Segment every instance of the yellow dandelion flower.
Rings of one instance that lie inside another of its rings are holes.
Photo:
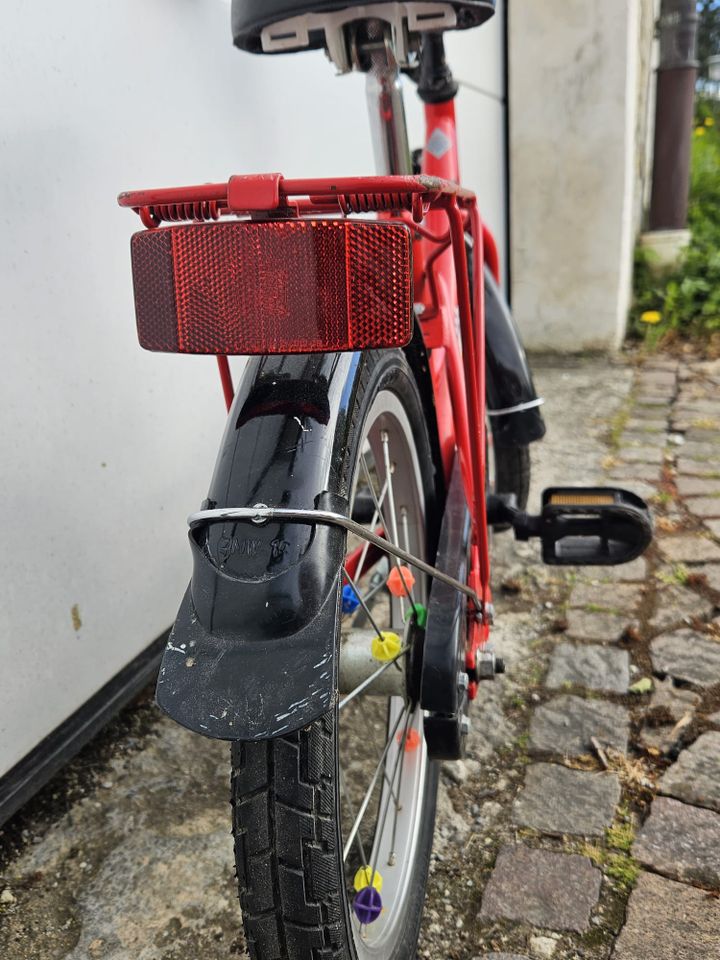
[[[707,116],[704,120],[704,124],[706,127],[710,127],[714,126],[715,122],[713,117],[709,116]]]
[[[647,324],[658,324],[662,319],[662,314],[658,311],[644,311],[640,317],[640,321]]]
[[[696,137],[700,137],[705,135],[706,131],[705,127],[697,127],[695,130],[695,135]]]

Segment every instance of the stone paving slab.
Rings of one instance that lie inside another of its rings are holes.
[[[688,689],[675,686],[671,678],[663,680],[656,679],[647,714],[648,720],[642,727],[641,738],[645,745],[667,752],[675,746],[678,734],[675,725],[683,718],[694,713],[701,699],[700,695]],[[658,722],[658,717],[664,716],[668,722]]]
[[[506,845],[500,850],[495,867],[484,892],[480,916],[486,919],[504,918],[533,924],[543,929],[558,930],[569,930],[581,933],[589,928],[591,911],[598,901],[602,874],[588,859],[575,854],[566,854],[528,848],[521,845]]]
[[[713,561],[720,561],[720,547],[708,538],[698,535],[685,534],[677,536],[666,536],[658,540],[658,544],[664,557],[671,562],[692,564]]]
[[[681,753],[678,759],[665,773],[659,783],[660,792],[686,802],[696,804],[720,812],[720,732],[711,731],[700,736],[691,747]]]
[[[686,455],[681,455],[677,462],[677,469],[679,474],[692,475],[701,477],[716,478],[720,477],[720,466],[707,460],[699,460],[693,459]]]
[[[650,419],[646,418],[638,419],[634,417],[630,417],[625,424],[625,430],[646,435],[646,442],[650,442],[650,438],[646,434],[663,433],[667,430],[667,418]]]
[[[531,720],[529,747],[531,754],[552,754],[558,756],[577,756],[588,753],[592,749],[591,738],[595,737],[600,743],[614,748],[624,753],[627,749],[628,735],[628,711],[619,705],[597,700],[586,700],[576,696],[562,695],[537,708]]]
[[[695,684],[701,687],[709,687],[720,682],[720,642],[690,629],[682,629],[661,636],[653,641],[650,649],[653,668],[657,673],[668,675],[678,680]]]
[[[551,689],[561,689],[569,684],[592,690],[621,694],[626,694],[629,684],[629,655],[627,651],[596,645],[573,644],[565,642],[558,645],[553,652],[545,685]]]
[[[578,569],[578,580],[585,580],[593,584],[598,583],[608,583],[629,582],[638,583],[645,582],[647,578],[647,562],[644,556],[630,562],[614,566]]]
[[[621,789],[617,775],[610,773],[595,773],[571,769],[557,764],[539,763],[528,766],[524,787],[514,804],[513,819],[517,824],[553,835],[603,836],[605,830],[613,821],[616,806],[620,801]]]
[[[494,953],[484,954],[485,960],[528,960],[527,956],[517,955],[519,954],[500,953],[492,952]]]
[[[720,497],[698,497],[686,500],[686,508],[694,515],[701,518],[720,518]]]
[[[655,748],[663,753],[668,753],[675,748],[683,732],[682,728],[678,730],[675,726],[683,719],[694,714],[701,699],[700,695],[684,687],[676,687],[671,678],[667,676],[665,680],[655,680],[655,686],[646,715],[647,719],[639,735],[646,746]]]
[[[643,589],[631,583],[619,583],[608,589],[607,583],[597,583],[577,582],[572,589],[568,602],[570,608],[612,608],[612,610],[632,615],[643,598]]]
[[[676,479],[676,485],[679,495],[683,497],[689,497],[704,496],[720,494],[720,480],[709,478],[681,476]]]
[[[717,417],[718,413],[717,400],[710,399],[706,397],[689,397],[681,394],[678,398],[672,412],[678,414],[689,415],[701,420],[707,417]]]
[[[720,460],[720,451],[716,444],[712,443],[696,441],[686,441],[682,448],[683,457],[689,458],[700,461],[717,462]]]
[[[717,901],[698,889],[648,873],[643,873],[630,897],[626,923],[617,942],[612,956],[613,960],[720,960],[720,909]]]
[[[627,464],[633,463],[659,465],[664,461],[664,451],[662,447],[652,446],[622,447],[619,457],[622,461]]]
[[[689,805],[674,799],[656,796],[652,804],[650,815],[638,835],[632,849],[633,856],[642,864],[657,872],[677,880],[695,882],[713,887],[720,887],[720,815],[704,808]]]
[[[646,447],[651,443],[659,448],[664,448],[668,442],[666,433],[661,431],[650,434],[645,430],[634,430],[626,429],[620,436],[618,445],[620,452],[618,456],[625,460],[624,450],[635,447]],[[650,462],[656,462],[654,459]]]
[[[655,612],[649,623],[651,630],[657,632],[688,623],[694,618],[703,619],[710,616],[714,608],[712,603],[686,587],[662,583],[658,585]]]
[[[711,444],[716,446],[720,445],[720,433],[716,424],[709,426],[701,426],[693,425],[690,429],[685,432],[685,441]]]
[[[615,642],[621,637],[623,633],[632,622],[632,616],[602,611],[593,611],[574,609],[569,609],[567,616],[567,635],[578,640]]]
[[[720,593],[720,565],[708,564],[694,571],[701,575],[705,576],[707,584],[710,588]]]
[[[666,402],[657,404],[647,404],[637,405],[632,408],[630,416],[633,421],[650,422],[662,422],[665,426],[668,422],[669,406]]]
[[[677,384],[677,378],[675,373],[671,371],[648,371],[644,370],[636,376],[636,383],[641,387],[663,387],[668,388],[667,392],[668,396],[674,394]]]
[[[660,466],[640,463],[634,463],[632,464],[618,464],[612,468],[609,475],[610,479],[620,484],[630,483],[634,480],[653,483],[658,481],[660,477]]]
[[[708,527],[712,534],[715,538],[720,539],[720,519],[716,520],[705,520],[705,526]]]

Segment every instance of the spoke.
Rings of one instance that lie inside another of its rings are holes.
[[[401,721],[404,719],[409,712],[409,706],[401,711],[394,725],[384,749],[379,763],[376,768],[360,807],[358,815],[355,819],[349,835],[343,849],[343,862],[345,862],[352,846],[353,842],[368,806],[376,783],[382,769],[386,761],[387,754],[393,742]]]
[[[370,529],[374,531],[378,520],[383,520],[380,511],[381,507],[387,492],[387,480],[381,491],[379,500],[375,500],[374,491],[370,483],[371,495],[375,504],[375,508],[372,520],[370,524]],[[363,549],[357,569],[359,579],[362,575],[364,563],[370,546],[370,541],[365,541]]]
[[[382,633],[377,624],[369,608],[365,599],[359,593],[356,583],[351,577],[344,565],[342,567],[342,574],[348,582],[358,599],[370,623],[378,637],[382,638]]]
[[[356,816],[352,802],[348,790],[346,790],[342,769],[339,769],[339,774],[340,790],[352,818],[355,822]],[[359,830],[355,838],[358,845],[363,867],[368,865],[368,861],[365,852]]]
[[[366,689],[383,673],[392,666],[397,666],[398,660],[406,654],[411,649],[407,646],[402,648],[394,658],[386,662],[343,698],[339,704],[338,709],[342,710],[345,706]]]
[[[391,799],[391,794],[388,794],[384,804],[384,808],[381,815],[379,838],[376,833],[374,844],[374,851],[372,864],[370,885],[372,886],[376,871],[378,858],[383,836]],[[401,740],[391,776],[391,783],[394,784],[401,758],[404,756],[407,737],[412,715],[408,706],[403,712],[405,715],[405,720],[403,732]]]
[[[397,832],[398,815],[401,809],[401,805],[399,801],[402,789],[402,783],[405,760],[405,742],[407,738],[408,730],[406,726],[402,747],[402,753],[400,761],[400,768],[397,787],[391,839],[390,852],[388,858],[388,864],[393,866],[396,861],[396,855],[395,851]]]
[[[399,546],[399,539],[392,481],[392,474],[393,468],[390,460],[389,449],[389,437],[387,431],[381,431],[381,440],[383,448],[383,456],[388,486],[388,498],[390,517],[392,542]]]
[[[374,732],[374,728],[371,719],[367,716],[364,699],[360,699],[358,704],[366,729],[371,730],[371,735],[372,743],[379,761],[381,754],[381,750],[377,742]],[[399,803],[399,797],[395,792],[392,784],[387,776],[387,772],[385,769],[383,772],[385,782],[393,794],[396,805]]]
[[[381,578],[375,585],[370,588],[364,598],[366,602],[373,598],[379,591],[386,588],[386,579]]]
[[[400,546],[398,531],[397,518],[392,480],[392,473],[394,468],[390,460],[389,443],[389,437],[387,431],[382,431],[381,436],[386,477],[388,484],[388,499],[392,532],[392,541],[395,546]],[[396,565],[404,590],[414,608],[414,597],[405,579],[399,560],[395,559]],[[404,603],[400,597],[401,613],[404,620],[405,614]]]
[[[393,525],[394,533],[389,529],[386,521],[380,510],[380,506],[376,498],[365,459],[363,454],[361,459],[366,478],[377,510],[380,511],[380,516],[382,520],[386,538],[393,546],[398,546],[397,539],[397,530],[396,523]],[[410,597],[411,602],[414,602],[400,567],[399,559],[394,558],[394,562],[399,572],[402,584],[406,594]],[[394,517],[394,505],[392,499],[392,485],[390,479],[390,472],[387,466],[386,483],[388,489],[390,508],[393,512]],[[403,619],[405,615],[404,604],[400,597],[401,615]],[[387,436],[384,432],[382,436]]]
[[[384,528],[386,538],[390,539],[392,534],[388,529],[388,526],[383,514],[382,505],[376,494],[370,475],[365,455],[361,453],[361,464],[375,507]],[[383,486],[383,496],[383,501],[389,490],[390,486],[388,476]]]

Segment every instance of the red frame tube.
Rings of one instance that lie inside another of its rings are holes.
[[[228,412],[231,408],[234,397],[234,386],[227,356],[220,355],[216,358],[219,371],[224,398]]]

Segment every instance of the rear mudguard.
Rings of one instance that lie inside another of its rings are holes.
[[[342,529],[320,525],[225,523],[203,526],[189,533],[194,570],[162,661],[157,687],[157,702],[175,721],[206,736],[230,740],[260,740],[298,729],[331,709],[337,689],[335,652],[341,568],[346,536]],[[266,357],[248,359],[230,414],[205,507],[264,505],[348,512],[346,451],[355,396],[366,363],[361,353]]]
[[[488,269],[485,270],[485,298],[487,405],[495,444],[512,446],[523,446],[542,438],[546,431],[525,352],[515,323],[501,290]]]
[[[194,569],[163,658],[157,685],[157,702],[177,723],[206,736],[230,740],[262,740],[303,727],[332,708],[337,690],[336,635],[339,618],[340,573],[347,537],[342,529],[322,525],[222,523],[196,527],[189,535]],[[362,353],[254,357],[248,360],[231,409],[205,508],[263,505],[301,509],[325,509],[347,513],[350,490],[346,452],[357,390],[364,376],[365,359]],[[492,279],[487,285],[488,349],[488,401],[493,410],[536,399],[517,329]],[[536,407],[493,419],[496,442],[528,443],[545,432]],[[417,336],[407,355],[417,374],[428,416],[432,417],[432,393],[417,349]]]

